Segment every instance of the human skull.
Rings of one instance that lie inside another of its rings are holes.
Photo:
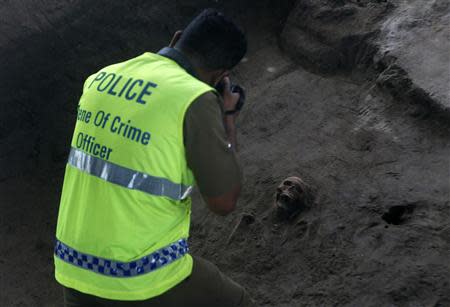
[[[310,207],[313,201],[313,197],[311,189],[303,180],[298,177],[292,176],[283,180],[277,188],[275,196],[275,204],[277,212],[280,216],[288,218],[294,216],[299,212],[306,207]]]

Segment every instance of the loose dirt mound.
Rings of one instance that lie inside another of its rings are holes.
[[[245,175],[245,187],[238,211],[225,219],[211,215],[196,194],[194,198],[191,244],[193,252],[217,263],[221,269],[247,287],[259,306],[444,306],[450,304],[450,227],[449,176],[450,130],[446,121],[423,104],[402,93],[403,80],[412,80],[406,67],[380,53],[383,37],[379,30],[400,8],[385,1],[245,1],[190,1],[188,5],[174,1],[77,1],[6,2],[2,4],[1,55],[2,76],[0,90],[4,101],[0,117],[1,165],[0,190],[2,246],[0,253],[3,289],[0,294],[2,306],[60,306],[62,294],[53,279],[52,247],[61,182],[78,96],[84,78],[101,67],[165,45],[173,32],[187,22],[201,7],[216,6],[235,17],[249,31],[250,52],[235,73],[235,79],[248,88],[248,102],[239,119],[240,154]],[[290,175],[299,175],[315,187],[318,196],[314,207],[288,222],[277,221],[272,211],[274,193],[279,181]],[[386,83],[387,67],[394,63],[407,74],[396,84],[391,77]]]

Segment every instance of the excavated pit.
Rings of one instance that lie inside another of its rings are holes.
[[[402,12],[400,4],[390,1],[306,1],[176,1],[67,1],[46,0],[42,1],[6,1],[0,5],[0,51],[2,108],[0,115],[0,192],[2,245],[0,251],[1,285],[0,306],[61,306],[61,291],[53,277],[52,251],[60,191],[77,102],[84,78],[105,65],[123,60],[146,51],[156,51],[168,42],[172,35],[203,7],[218,7],[240,22],[248,33],[250,46],[247,56],[234,73],[234,80],[248,88],[247,104],[239,119],[240,156],[244,170],[244,190],[236,212],[224,219],[208,212],[198,194],[194,195],[190,244],[192,252],[210,260],[247,288],[259,306],[444,306],[450,304],[449,199],[450,131],[441,95],[428,95],[426,87],[437,74],[424,75],[415,83],[416,72],[393,55],[383,53],[383,27]],[[314,206],[288,221],[273,220],[273,196],[279,181],[291,175],[301,176],[318,191]],[[443,17],[442,10],[448,10],[443,1],[432,1]],[[393,209],[406,204],[414,204],[414,209]],[[423,89],[422,97],[410,89]],[[404,67],[400,75],[394,66]]]

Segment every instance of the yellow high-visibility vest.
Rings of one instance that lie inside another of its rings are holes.
[[[63,285],[85,293],[109,299],[122,300],[143,300],[162,294],[189,276],[192,270],[192,258],[188,253],[187,240],[189,233],[191,202],[189,195],[194,184],[194,177],[187,165],[183,140],[183,122],[186,111],[192,102],[201,95],[214,89],[190,75],[174,61],[154,53],[145,53],[128,61],[106,67],[86,80],[78,108],[77,121],[72,139],[70,155],[66,167],[58,218],[54,258],[56,280]]]

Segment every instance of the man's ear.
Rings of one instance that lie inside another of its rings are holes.
[[[179,30],[175,32],[173,36],[169,45],[169,47],[173,48],[180,38],[183,32],[182,30]]]

